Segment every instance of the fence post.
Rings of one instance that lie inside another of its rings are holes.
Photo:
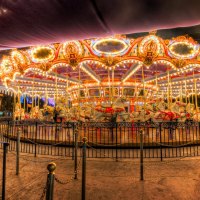
[[[87,138],[85,137],[82,138],[83,143],[83,147],[82,152],[83,150],[82,154],[83,158],[82,156],[82,198],[80,199],[85,200],[86,198],[86,190],[85,192],[86,188],[86,148]]]
[[[16,152],[16,175],[20,174],[19,173],[19,164],[20,150],[20,139],[21,131],[21,127],[18,127],[17,132],[17,137]]]
[[[47,187],[46,200],[53,200],[54,184],[54,178],[55,180],[54,172],[56,168],[56,164],[52,162],[47,165],[48,172],[49,170],[47,177]]]
[[[143,160],[143,130],[140,130],[140,179],[141,181],[144,180],[144,175]]]
[[[37,152],[37,122],[36,120],[36,125],[35,138],[35,151],[34,155],[36,158]]]
[[[78,138],[79,124],[77,123],[76,122],[75,127],[74,131],[75,129],[74,135],[75,133],[75,148],[74,157],[75,155],[74,162],[74,176],[75,174],[74,179],[77,179],[77,170],[78,160],[77,155],[78,157],[77,153],[78,149]]]
[[[162,152],[162,125],[161,127],[162,123],[160,123],[159,126],[160,142],[160,149],[161,161],[163,161]]]
[[[5,196],[6,184],[6,160],[7,148],[9,144],[10,143],[5,143],[7,142],[3,143],[3,165],[2,180],[2,200],[5,200]]]

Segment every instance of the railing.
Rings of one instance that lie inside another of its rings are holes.
[[[140,158],[140,137],[139,132],[142,128],[144,132],[144,158],[164,158],[190,156],[195,156],[199,155],[200,136],[199,123],[189,121],[185,122],[160,122],[156,123],[152,122],[131,123],[127,122],[120,123],[102,122],[92,122],[82,123],[78,122],[56,123],[36,121],[0,121],[0,131],[1,141],[5,141],[10,143],[9,150],[16,151],[18,133],[20,133],[20,151],[26,153],[59,156],[65,156],[74,157],[76,143],[80,148],[81,146],[83,136],[88,138],[87,157],[98,158],[114,158],[118,159],[123,158]],[[79,133],[77,137],[75,137],[75,132]]]

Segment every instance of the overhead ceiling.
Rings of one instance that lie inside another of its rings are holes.
[[[76,39],[83,39],[97,37],[103,37],[118,34],[128,34],[142,32],[147,32],[152,30],[167,29],[172,29],[158,32],[163,37],[167,37],[171,38],[174,35],[179,35],[188,34],[198,41],[199,39],[200,26],[194,26],[200,24],[200,5],[199,0],[170,0],[166,1],[156,0],[145,0],[141,1],[135,0],[50,0],[1,0],[0,7],[0,50],[4,49],[24,47],[34,45],[47,44]],[[187,27],[189,26],[193,26],[195,27],[177,29],[177,27]]]

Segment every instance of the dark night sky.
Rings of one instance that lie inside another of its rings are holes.
[[[64,42],[68,40],[110,36],[116,34],[125,34],[147,32],[155,30],[171,28],[192,26],[200,24],[200,5],[199,0],[170,0],[166,1],[156,0],[102,0],[1,0],[0,5],[0,49],[16,48],[42,44],[48,44],[58,42]],[[161,37],[171,38],[173,36],[185,34],[191,35],[194,39],[199,40],[199,25],[193,28],[189,28],[166,30],[158,31],[158,35],[161,34]]]

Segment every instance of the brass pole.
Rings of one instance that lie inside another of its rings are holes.
[[[112,102],[113,104],[114,96],[114,65],[112,68]]]
[[[14,97],[13,101],[14,99],[13,105],[14,103],[13,108],[13,120],[15,120],[14,113],[15,113],[16,99],[16,95],[14,91],[13,96],[14,94],[13,99]]]
[[[39,103],[40,101],[39,102],[40,98],[39,100],[40,94],[38,94],[38,106],[39,108]]]
[[[158,86],[157,73],[156,74],[156,103],[158,99]]]
[[[66,75],[66,91],[67,95],[66,93],[67,105],[67,110],[69,108],[68,104],[69,98],[69,82],[68,75]]]
[[[32,109],[33,107],[33,86],[32,88]]]
[[[79,83],[78,96],[79,110],[79,119],[80,117],[80,106],[81,108],[80,101],[80,86],[81,88],[80,83],[81,77],[80,64],[79,66]]]
[[[135,108],[134,108],[137,113],[137,106],[135,104],[136,101],[137,103],[137,99],[138,95],[137,92],[136,79],[136,74],[135,77],[135,90],[134,94],[135,98],[135,102],[134,101]]]
[[[45,93],[45,103],[47,106],[48,103],[48,99],[47,88],[47,84],[46,82]],[[54,94],[55,96],[55,93]],[[55,100],[55,97],[54,98]]]
[[[58,97],[58,84],[57,86],[58,82],[58,79],[57,74],[58,76],[57,71],[57,67],[56,69],[56,103],[57,105]]]
[[[186,103],[187,105],[187,87],[186,76],[186,72],[185,75],[185,93]]]
[[[144,111],[146,107],[146,101],[145,88],[144,74],[144,65],[142,65],[142,76],[143,88],[144,102]]]
[[[109,66],[108,68],[108,76],[109,90],[109,98],[111,104],[111,90],[110,79],[110,75]]]
[[[25,101],[26,95],[24,93],[23,97],[24,95],[24,110],[26,113]]]
[[[195,78],[194,82],[195,86],[195,99],[196,111],[198,112],[199,109],[198,108],[197,95],[197,80]]]
[[[194,104],[194,83],[192,86],[192,104]]]
[[[167,71],[168,79],[168,109],[170,109],[170,79],[169,70]]]

